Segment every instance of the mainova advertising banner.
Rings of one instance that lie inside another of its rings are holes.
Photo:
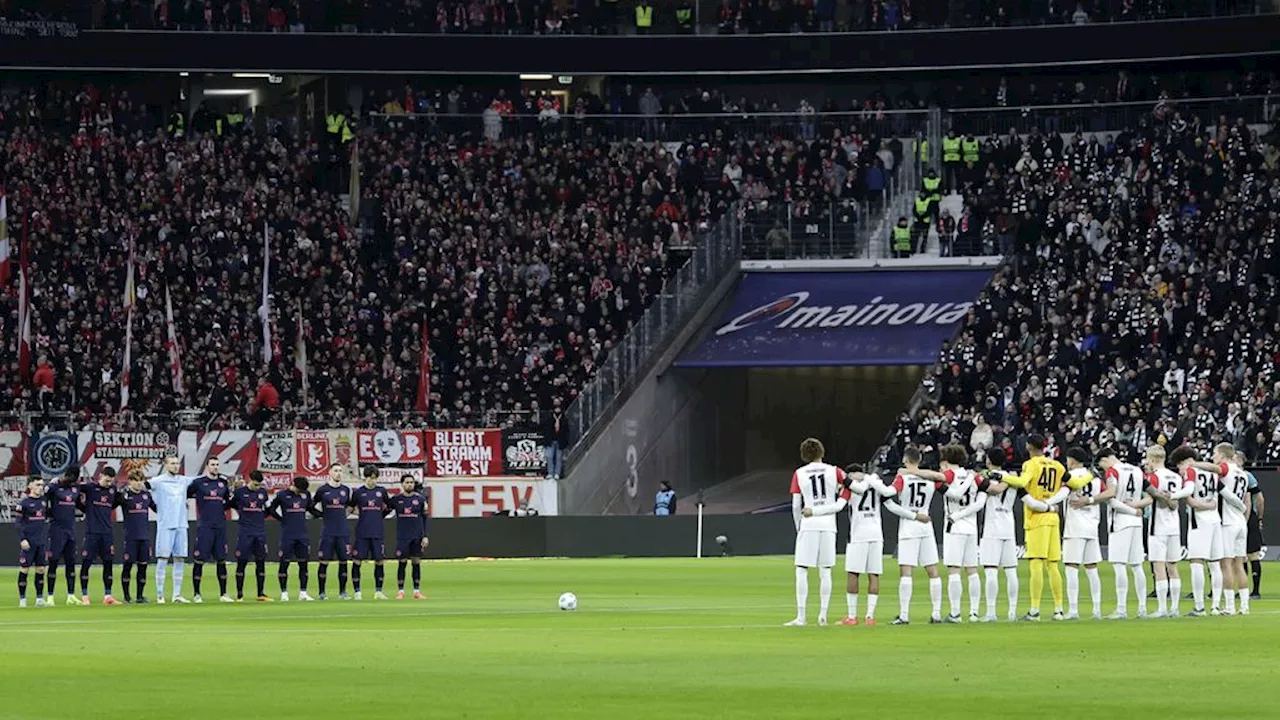
[[[852,272],[783,272],[749,273],[743,276],[729,310],[696,348],[679,360],[678,367],[820,366],[849,365],[912,365],[933,363],[941,343],[952,336],[990,278],[991,269]]]

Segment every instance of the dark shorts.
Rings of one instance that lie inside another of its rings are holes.
[[[420,558],[423,556],[421,542],[422,538],[397,538],[397,542],[395,554],[397,558],[407,559],[408,558]]]
[[[267,546],[265,536],[255,535],[241,535],[238,539],[237,547],[235,555],[237,559],[252,559],[258,562],[265,562],[267,554]]]
[[[1262,538],[1261,525],[1258,516],[1252,516],[1248,522],[1246,544],[1246,553],[1253,554],[1261,551],[1262,547]]]
[[[306,562],[310,560],[310,543],[308,538],[282,538],[280,545],[279,558],[283,561],[297,561]]]
[[[49,551],[49,545],[47,541],[43,543],[29,543],[29,549],[20,551],[19,562],[19,568],[42,567],[46,567],[48,563]]]
[[[49,550],[51,560],[56,561],[61,560],[66,563],[74,564],[76,555],[76,545],[74,531],[70,532],[63,530],[51,529]]]
[[[114,551],[113,536],[104,534],[85,534],[81,555],[83,559],[96,559],[104,563],[113,562]]]
[[[208,527],[198,527],[197,532],[197,538],[195,551],[193,557],[197,563],[208,561],[226,562],[228,552],[226,528]]]
[[[318,560],[330,560],[345,561],[350,559],[351,549],[349,536],[322,535],[317,552]]]
[[[146,564],[152,562],[154,553],[152,541],[148,538],[136,539],[130,539],[126,538],[124,545],[123,561],[126,563],[135,562],[133,563]]]
[[[379,538],[358,538],[352,554],[352,559],[359,560],[369,560],[380,561],[384,560],[385,550],[385,546],[383,540]]]

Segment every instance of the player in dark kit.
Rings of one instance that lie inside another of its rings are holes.
[[[100,470],[96,483],[80,485],[79,507],[85,515],[85,531],[80,572],[81,603],[85,605],[91,604],[88,589],[90,568],[94,559],[98,559],[103,565],[102,577],[104,586],[103,605],[116,605],[120,604],[113,596],[114,521],[113,515],[116,505],[115,470],[108,467]]]
[[[44,481],[39,478],[31,478],[27,486],[27,496],[20,501],[17,508],[17,520],[21,540],[20,545],[18,584],[19,606],[25,608],[27,604],[28,573],[33,566],[36,571],[35,590],[36,596],[35,607],[47,606],[43,598],[46,571],[48,562],[49,543],[48,505],[44,495]]]
[[[220,460],[211,457],[207,462],[204,474],[193,481],[188,489],[188,497],[195,498],[197,515],[197,539],[194,560],[193,578],[194,592],[193,602],[202,603],[201,586],[204,562],[215,561],[221,602],[230,603],[235,601],[228,595],[227,586],[228,582],[226,561],[227,555],[227,536],[226,509],[229,502],[231,489],[229,481],[220,474]]]
[[[281,591],[281,602],[288,602],[288,567],[290,562],[297,562],[300,588],[299,601],[313,601],[307,591],[309,575],[310,541],[305,520],[312,501],[307,478],[295,477],[288,489],[277,492],[268,507],[268,512],[280,522],[281,526],[278,578]]]
[[[329,562],[338,562],[338,571],[340,598],[344,600],[350,599],[346,592],[350,551],[350,536],[347,521],[347,511],[350,504],[351,490],[343,484],[345,467],[336,463],[330,467],[328,482],[315,491],[310,508],[313,515],[323,518],[321,541],[318,549],[319,569],[319,600],[327,600],[326,587]]]
[[[50,484],[45,493],[51,525],[50,530],[50,566],[46,580],[46,603],[51,605],[54,601],[56,574],[60,560],[64,565],[67,590],[66,605],[80,605],[80,599],[74,594],[77,562],[75,535],[75,526],[79,496],[79,469],[67,469],[58,483]]]
[[[239,518],[236,558],[236,576],[237,602],[243,601],[246,568],[251,557],[254,562],[258,602],[272,602],[265,592],[265,567],[267,550],[265,522],[268,497],[264,487],[262,474],[256,470],[251,472],[248,486],[236,486],[228,507],[237,511]]]
[[[152,496],[145,486],[145,476],[142,470],[134,470],[129,472],[127,489],[118,494],[116,503],[123,509],[124,535],[124,547],[122,573],[122,590],[125,603],[148,604],[144,594],[148,565],[152,561],[153,550],[149,520],[149,512],[157,509]],[[130,586],[135,563],[137,568],[135,601],[131,599]]]
[[[364,470],[364,485],[354,490],[351,497],[351,505],[357,509],[356,542],[353,558],[353,572],[352,577],[356,600],[362,600],[361,583],[362,561],[373,561],[375,565],[375,600],[388,600],[383,591],[385,569],[384,564],[385,543],[384,538],[384,518],[391,513],[391,499],[387,489],[378,485],[378,469],[367,466]]]
[[[420,591],[421,581],[421,559],[428,546],[427,527],[428,502],[426,496],[418,492],[418,483],[412,475],[405,474],[402,478],[402,493],[392,499],[391,504],[397,516],[396,556],[398,560],[397,581],[398,589],[396,600],[402,600],[405,596],[406,565],[412,563],[413,598],[419,600],[426,599]]]

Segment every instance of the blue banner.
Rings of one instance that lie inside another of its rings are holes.
[[[77,457],[75,440],[73,434],[66,432],[46,432],[31,432],[30,471],[32,475],[38,475],[47,479],[56,479],[75,464]]]
[[[854,365],[926,365],[935,361],[942,342],[951,338],[992,274],[991,269],[852,272],[774,272],[745,274],[725,315],[696,348],[676,362],[680,367],[825,366]]]

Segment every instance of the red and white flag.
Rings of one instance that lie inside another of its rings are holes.
[[[422,327],[422,341],[420,363],[419,382],[415,408],[419,413],[427,413],[429,409],[430,381],[431,364],[429,346],[429,332],[425,316]]]
[[[0,285],[7,283],[12,274],[11,265],[11,249],[7,224],[8,217],[7,206],[7,197],[4,190],[0,187]]]
[[[268,224],[264,219],[264,252],[263,256],[261,304],[258,310],[262,325],[262,356],[264,364],[270,364],[273,358],[273,353],[270,322],[269,289],[270,263],[270,229]]]
[[[20,250],[19,273],[19,313],[18,317],[19,337],[19,376],[24,380],[29,377],[32,356],[31,329],[31,306],[30,299],[32,282],[29,265],[29,236],[27,227],[29,223],[29,218],[24,218],[23,227],[23,238]]]
[[[304,331],[304,322],[301,302],[299,302],[297,310],[297,333],[295,349],[295,369],[300,376],[302,403],[306,404],[309,392],[309,383],[307,349]]]
[[[167,339],[166,344],[171,368],[172,380],[172,390],[181,396],[184,387],[183,374],[181,365],[180,348],[177,338],[169,287],[166,283],[166,311]]]
[[[136,299],[135,276],[135,241],[131,238],[129,242],[128,262],[125,288],[123,297],[124,307],[127,313],[125,346],[120,377],[120,389],[121,395],[120,410],[124,410],[129,405],[130,397],[132,329]]]

